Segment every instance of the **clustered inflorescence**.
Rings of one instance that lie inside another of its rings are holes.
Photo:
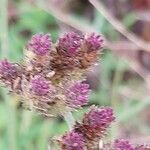
[[[81,123],[77,122],[74,127],[72,131],[62,137],[62,139],[60,142],[63,150],[88,150],[92,149],[94,150],[98,149],[98,144],[100,139],[106,134],[106,130],[108,129],[110,125],[114,120],[115,119],[112,108],[107,107],[103,107],[99,108],[94,106],[92,107],[91,107],[88,113],[86,113]],[[77,137],[77,138],[75,141],[74,139]]]
[[[42,34],[42,33],[34,35],[31,39],[27,44],[25,48],[25,56],[24,63],[18,65],[5,60],[0,61],[0,81],[10,88],[11,91],[17,93],[22,96],[23,100],[23,104],[27,107],[31,109],[35,109],[39,112],[45,115],[50,116],[54,116],[61,115],[65,112],[71,111],[80,107],[87,104],[90,91],[89,85],[84,82],[85,78],[85,73],[87,69],[97,62],[100,54],[100,50],[103,45],[103,38],[99,35],[93,33],[85,36],[81,36],[73,32],[64,34],[62,37],[61,36],[55,44],[53,43],[50,34]]]
[[[23,98],[22,102],[24,106],[30,109],[33,109],[42,114],[49,117],[62,116],[66,113],[74,110],[83,106],[87,104],[90,92],[90,87],[85,81],[85,74],[87,70],[97,63],[103,46],[104,41],[101,35],[98,35],[94,33],[86,35],[81,35],[81,36],[73,32],[64,34],[62,37],[60,37],[56,43],[52,43],[51,35],[42,33],[34,35],[31,39],[27,44],[24,51],[25,53],[25,58],[22,64],[18,64],[12,63],[5,59],[0,61],[0,82],[5,86],[9,87],[10,91],[19,95]],[[61,150],[99,150],[99,142],[106,134],[107,130],[115,119],[114,114],[112,108],[108,107],[100,107],[92,106],[89,110],[84,116],[81,122],[76,122],[72,130],[61,137],[57,141],[59,146]],[[133,147],[128,141],[124,140],[117,140],[113,143],[108,143],[103,145],[103,149],[114,150],[149,150],[143,146]]]

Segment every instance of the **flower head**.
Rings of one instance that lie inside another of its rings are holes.
[[[50,87],[48,83],[44,77],[40,76],[36,76],[32,79],[31,84],[31,89],[34,94],[39,96],[43,96],[47,95],[50,89]]]
[[[28,49],[33,51],[36,55],[44,56],[45,55],[50,51],[52,44],[51,38],[49,34],[45,34],[39,33],[41,34],[37,34],[32,37],[28,44]]]
[[[0,60],[0,77],[1,77],[6,80],[11,80],[16,78],[17,74],[17,68],[15,64],[11,63],[6,60],[2,60],[1,62]]]
[[[84,150],[84,139],[82,135],[82,134],[77,133],[73,131],[69,133],[64,136],[63,137],[61,142],[62,148],[62,149],[67,150]]]
[[[89,85],[85,83],[78,82],[74,84],[69,87],[66,91],[66,96],[68,103],[76,107],[82,106],[86,104],[87,104],[90,91],[89,86]]]
[[[122,139],[117,139],[116,141],[115,139],[114,145],[114,149],[117,150],[134,150],[134,149],[130,143],[129,142],[129,141]]]
[[[92,33],[92,34],[86,37],[85,40],[85,44],[87,48],[87,51],[91,52],[92,51],[96,51],[102,48],[103,47],[103,43],[104,41],[101,35],[97,35],[94,33]]]
[[[106,131],[107,129],[114,120],[115,119],[112,108],[108,107],[96,108],[98,107],[92,107],[88,113],[86,114],[85,115],[81,123],[79,123],[77,122],[75,126],[75,131],[84,135],[84,137],[86,140],[86,145],[89,147],[96,146],[100,139],[101,138],[106,134]]]
[[[72,56],[72,55],[76,54],[76,53],[78,49],[81,45],[81,37],[77,34],[73,32],[69,32],[71,33],[66,33],[63,37],[59,38],[58,42],[57,49],[60,54]]]
[[[99,128],[100,130],[104,130],[109,127],[110,123],[115,119],[112,108],[108,107],[96,108],[95,106],[94,109],[93,107],[87,115],[86,113],[85,119],[84,117],[83,123],[87,124],[91,127],[94,128]]]

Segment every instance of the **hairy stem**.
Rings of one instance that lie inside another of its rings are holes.
[[[69,128],[69,130],[71,130],[75,124],[75,120],[71,112],[69,112],[65,114],[64,117],[65,120]]]

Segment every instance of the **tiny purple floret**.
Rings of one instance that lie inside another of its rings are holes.
[[[100,50],[103,46],[104,41],[101,35],[97,35],[94,33],[92,33],[92,34],[88,36],[85,38],[85,42],[87,49],[89,52],[96,51]]]
[[[82,134],[77,133],[73,131],[69,133],[62,138],[62,144],[64,149],[67,150],[84,150],[84,140]]]
[[[51,50],[52,44],[51,36],[49,34],[45,34],[39,33],[41,34],[35,34],[31,39],[29,42],[27,48],[28,46],[28,49],[33,51],[36,55],[43,56],[47,54],[49,54],[47,53]]]
[[[116,141],[115,139],[114,145],[114,149],[117,150],[134,150],[134,149],[130,143],[129,142],[129,141],[122,139],[117,139]]]
[[[66,95],[67,99],[68,102],[75,107],[83,106],[83,105],[87,104],[90,92],[89,85],[85,83],[80,82],[76,82],[78,83],[75,83],[69,87],[66,91]]]
[[[6,60],[1,60],[0,63],[0,76],[5,79],[7,80],[11,80],[15,78],[16,78],[17,74],[17,68],[15,64],[11,63]]]
[[[72,32],[64,34],[64,36],[60,38],[59,38],[57,47],[58,51],[60,54],[72,56],[72,55],[76,54],[76,53],[78,49],[81,45],[81,38],[77,33]]]
[[[47,95],[50,89],[49,85],[47,81],[44,77],[40,76],[36,76],[32,79],[31,84],[31,89],[35,95],[42,96],[43,96]]]
[[[109,107],[104,107],[100,108],[94,107],[94,108],[90,110],[90,111],[86,116],[84,119],[84,122],[94,128],[100,128],[101,130],[105,129],[104,130],[108,128],[109,126],[115,119],[113,111],[113,109]]]

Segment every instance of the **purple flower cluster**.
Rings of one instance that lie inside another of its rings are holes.
[[[67,112],[87,104],[90,92],[89,85],[82,82],[85,77],[85,73],[86,69],[93,65],[98,59],[98,52],[101,48],[103,43],[101,36],[94,34],[94,33],[88,36],[81,36],[76,33],[72,32],[70,33],[66,33],[63,37],[59,38],[57,43],[55,44],[56,46],[52,48],[52,42],[50,34],[37,34],[33,36],[27,45],[27,56],[24,62],[26,62],[19,66],[19,73],[16,65],[11,63],[6,60],[0,62],[0,80],[5,79],[3,80],[9,81],[16,84],[8,84],[11,86],[11,90],[17,89],[19,94],[26,99],[25,104],[31,106],[41,113],[47,116],[53,116],[62,115]],[[93,107],[84,117],[81,123],[76,123],[72,131],[63,136],[60,141],[61,146],[63,150],[82,150],[91,148],[91,145],[88,144],[97,141],[104,135],[106,130],[109,126],[114,120],[113,110],[108,107],[99,108]],[[64,88],[64,82],[69,86]],[[29,104],[28,98],[31,102]],[[34,56],[33,54],[29,52],[33,52]],[[11,80],[16,79],[13,81]]]
[[[18,73],[16,65],[7,61],[8,60],[3,60],[1,61],[0,62],[0,78],[1,78],[5,79],[9,81],[16,78],[17,76],[17,71]]]
[[[114,120],[115,119],[114,116],[113,111],[112,109],[108,107],[104,107],[100,108],[94,107],[94,108],[92,107],[89,112],[84,117],[82,122],[80,123],[77,122],[72,131],[67,134],[61,138],[63,139],[64,142],[64,137],[69,137],[69,139],[71,139],[70,136],[73,132],[76,135],[82,135],[82,143],[84,143],[84,147],[87,148],[91,148],[97,145],[100,138],[102,138],[103,135],[105,135],[106,130],[109,126]],[[68,140],[66,140],[65,143],[65,145],[71,145],[69,144],[73,142],[71,142]],[[78,137],[74,136],[73,140],[72,141],[77,141],[78,143]],[[71,150],[69,149],[64,149],[67,150]],[[76,140],[75,139],[76,137]]]
[[[50,89],[49,83],[48,83],[44,77],[40,76],[35,76],[31,81],[31,89],[34,94],[39,96],[43,96],[47,95]]]
[[[84,139],[82,135],[83,134],[79,134],[73,131],[71,131],[71,132],[67,134],[64,136],[63,137],[61,142],[62,148],[62,149],[67,150],[84,150]]]
[[[68,33],[64,34],[64,36],[60,38],[59,38],[57,47],[58,53],[63,54],[61,55],[65,55],[68,56],[66,55],[73,56],[75,53],[76,55],[77,50],[80,48],[81,44],[81,37],[77,34],[73,32]]]
[[[28,47],[29,50],[33,51],[36,55],[43,56],[47,54],[48,54],[51,49],[52,45],[51,36],[48,34],[44,34],[40,33],[42,34],[37,34],[33,36],[29,42],[27,47]]]
[[[130,143],[129,142],[129,141],[122,139],[117,140],[119,139],[117,139],[114,143],[114,149],[117,150],[134,150],[134,149]]]
[[[89,52],[94,51],[96,51],[102,48],[103,46],[104,41],[101,35],[97,35],[94,33],[92,33],[92,34],[86,37],[85,40],[85,44],[87,48],[87,49]]]
[[[85,105],[86,104],[87,104],[90,91],[89,89],[89,85],[85,83],[80,82],[76,82],[76,83],[70,86],[66,91],[66,95],[68,102],[69,103],[74,106],[76,107]]]
[[[83,120],[83,124],[86,124],[93,128],[99,128],[101,131],[107,129],[109,126],[115,119],[113,111],[113,109],[109,107],[106,107],[98,108],[95,107],[90,110],[90,111]]]
[[[27,100],[24,103],[34,108],[42,114],[46,116],[54,116],[63,115],[66,113],[86,104],[87,104],[90,91],[89,89],[89,85],[81,82],[85,77],[85,71],[97,62],[99,55],[99,51],[103,46],[104,42],[102,36],[94,33],[86,36],[81,36],[74,32],[70,32],[59,38],[54,48],[52,42],[50,34],[37,34],[33,36],[27,45],[27,55],[32,57],[24,57],[26,58],[23,64],[19,65],[16,65],[6,60],[0,61],[0,82],[2,82],[10,87],[12,92],[19,94]],[[63,136],[62,136],[61,140],[58,140],[62,150],[91,150],[98,149],[98,144],[100,139],[105,135],[107,130],[111,124],[115,119],[113,109],[109,107],[103,107],[99,108],[94,106],[90,108],[90,111],[84,115],[84,117],[81,122],[76,122],[76,123],[71,131]],[[107,149],[122,150],[150,150],[148,147],[142,146],[134,147],[126,140],[120,139],[122,140],[115,140],[114,144],[108,143],[103,145],[109,148]],[[65,88],[64,83],[69,86]]]

